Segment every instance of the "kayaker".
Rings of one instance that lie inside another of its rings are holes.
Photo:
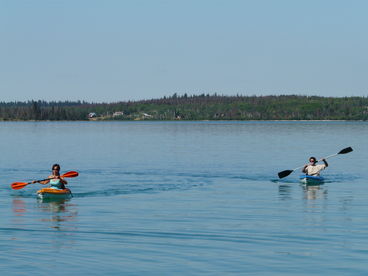
[[[321,171],[328,167],[328,164],[325,158],[321,160],[325,163],[324,164],[316,165],[317,161],[315,157],[310,157],[309,160],[310,163],[305,165],[302,170],[302,172],[308,175],[315,176],[319,176]]]
[[[61,175],[60,177],[60,165],[58,164],[54,164],[52,167],[52,175],[49,176],[47,180],[41,181],[34,181],[31,183],[35,183],[37,182],[44,185],[50,183],[50,188],[57,189],[65,189],[65,184],[66,186],[67,182]]]

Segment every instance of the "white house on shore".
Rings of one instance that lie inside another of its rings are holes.
[[[152,115],[145,113],[143,113],[144,118],[149,118],[154,117]]]
[[[116,112],[114,112],[113,115],[113,117],[122,116],[124,115],[124,112],[120,111]]]
[[[88,114],[88,118],[93,118],[97,117],[97,114],[94,112],[92,112]]]

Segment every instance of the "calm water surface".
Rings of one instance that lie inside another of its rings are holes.
[[[367,214],[368,190],[367,149],[368,123],[360,122],[113,122],[0,122],[1,151],[0,166],[1,185],[0,272],[4,275],[75,275],[79,274],[102,275],[143,275],[247,274],[252,275],[366,275],[368,271],[368,223]],[[49,176],[52,163],[61,163],[62,172],[77,170],[81,176],[68,179],[74,198],[64,202],[39,202],[35,195],[41,184],[34,184],[17,191],[10,188],[11,182],[41,179]],[[338,152],[349,145],[354,148],[354,152],[329,159],[330,166],[325,172],[326,184],[319,186],[306,187],[298,183],[298,171],[281,180],[277,180],[277,172],[302,166],[311,155],[321,158]]]

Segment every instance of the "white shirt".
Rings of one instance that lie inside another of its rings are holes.
[[[314,165],[316,166],[309,165],[306,167],[306,171],[308,175],[314,176],[318,176],[320,175],[320,171],[324,170],[326,167],[325,163],[320,165]]]

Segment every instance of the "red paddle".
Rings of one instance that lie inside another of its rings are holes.
[[[15,182],[11,184],[11,188],[16,190],[21,189],[30,184],[32,184],[32,182],[27,182],[29,183],[23,182]],[[60,176],[63,177],[77,177],[79,175],[78,172],[74,171],[70,171]],[[39,182],[49,180],[49,178],[41,180],[37,180],[37,182]]]

